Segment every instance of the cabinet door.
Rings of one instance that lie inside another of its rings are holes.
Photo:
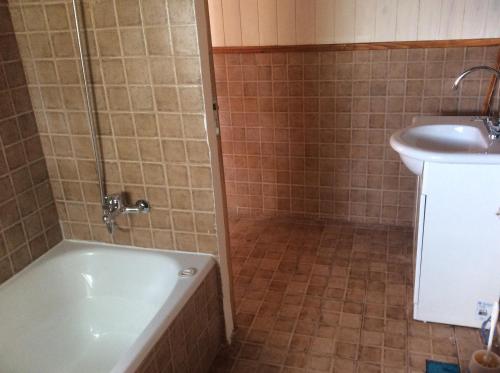
[[[415,308],[415,317],[420,320],[479,327],[482,319],[477,316],[477,302],[492,302],[500,296],[500,219],[496,214],[500,206],[500,167],[491,165],[465,165],[432,163],[425,166],[421,191],[426,195],[426,199],[421,258],[421,266],[418,303]]]

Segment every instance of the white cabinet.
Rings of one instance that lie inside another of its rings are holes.
[[[479,327],[484,319],[484,313],[489,314],[488,304],[492,304],[500,295],[500,218],[497,214],[500,210],[500,165],[493,165],[432,163],[426,162],[419,183],[419,197],[417,209],[416,266],[415,271],[414,318],[418,320],[466,326]]]

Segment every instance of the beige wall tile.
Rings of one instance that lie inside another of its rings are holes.
[[[144,56],[146,49],[146,45],[144,35],[144,30],[140,28],[129,28],[125,29],[120,29],[120,36],[122,43],[122,48],[124,56]],[[154,43],[158,42],[153,35],[149,35],[150,39],[146,39],[148,43],[154,44]]]
[[[117,13],[117,17],[119,26],[137,26],[141,25],[140,3],[136,1],[132,0],[115,0],[116,7]]]
[[[255,83],[255,89],[245,89],[244,101],[258,103],[246,106],[237,102],[242,100],[241,91],[232,88],[219,90],[222,148],[228,206],[230,214],[258,216],[283,215],[349,220],[359,222],[404,225],[412,225],[415,193],[415,179],[401,163],[397,154],[389,146],[388,139],[395,130],[410,125],[413,116],[469,113],[480,111],[480,98],[485,86],[473,79],[463,85],[459,95],[449,90],[449,83],[468,60],[487,65],[494,63],[496,47],[474,49],[468,48],[418,49],[382,51],[275,53],[237,55],[233,54],[220,55],[215,61],[215,69],[224,71],[216,76],[217,85],[245,85],[249,76]],[[190,166],[191,182],[194,188],[204,188],[204,179],[209,183],[210,177],[203,167],[197,168]],[[270,89],[268,80],[277,76],[276,83],[286,85],[288,90]],[[186,144],[189,157],[196,143],[188,140]],[[286,100],[286,106],[279,105],[279,100]]]
[[[175,84],[175,75],[174,58],[153,58],[149,60],[150,64],[151,71],[153,84]]]
[[[36,124],[43,136],[41,141],[32,140],[33,134],[26,135],[26,140],[13,138],[3,167],[12,167],[13,175],[8,184],[23,193],[30,190],[28,181],[37,180],[26,201],[35,197],[47,205],[54,204],[47,190],[51,184],[65,237],[156,247],[164,249],[184,249],[197,252],[200,243],[211,243],[211,252],[217,252],[212,244],[216,239],[215,229],[203,228],[207,238],[197,239],[194,217],[192,188],[201,188],[204,194],[213,194],[201,84],[201,71],[193,1],[179,0],[144,0],[140,1],[120,0],[86,3],[84,10],[87,22],[84,37],[88,43],[95,104],[97,109],[107,187],[110,192],[126,191],[131,201],[147,198],[152,206],[152,214],[121,219],[119,223],[131,230],[118,232],[112,237],[107,236],[100,218],[99,193],[89,130],[86,117],[75,41],[68,28],[72,21],[70,0],[58,0],[46,3],[13,2],[10,6],[14,15],[16,35],[22,47],[23,64],[28,76],[29,94],[36,110]],[[15,88],[9,98],[18,110],[24,110],[29,103],[21,76],[9,73],[9,77],[19,77],[9,82]],[[29,213],[30,230],[22,233],[29,237],[42,235],[47,243],[57,241],[52,226],[47,226],[49,234],[40,232],[37,216],[34,211]],[[214,213],[213,196],[203,198],[196,203],[209,215]],[[50,171],[43,172],[37,165],[43,149]],[[20,62],[6,66],[9,70],[22,72]],[[12,59],[19,62],[19,54],[12,53]],[[22,157],[25,149],[29,151],[29,157]],[[23,125],[24,134],[30,127]],[[23,162],[30,164],[29,172]],[[178,229],[185,235],[176,235]],[[23,146],[17,145],[22,141],[27,143]],[[3,86],[0,78],[0,95]]]
[[[3,47],[3,58],[0,62],[0,152],[0,201],[3,211],[0,217],[0,282],[4,281],[23,268],[61,240],[61,232],[54,203],[54,199],[49,181],[49,175],[42,150],[42,142],[35,124],[35,119],[24,72],[22,67],[15,36],[12,32],[12,25],[8,9],[3,2],[0,6],[0,37]],[[22,30],[28,30],[33,34],[33,38],[23,37],[24,48],[31,49],[27,42],[35,43],[39,41],[40,45],[34,46],[33,55],[41,57],[52,55],[48,37],[42,33],[48,28],[42,5],[36,4],[14,11],[14,20],[20,24]],[[38,76],[46,84],[57,83],[55,66],[52,61],[38,61],[38,64],[29,63],[29,78],[33,80]],[[46,90],[49,96],[44,104],[63,110],[60,92],[56,90]],[[60,169],[61,177],[70,178],[77,177],[73,164],[61,160]],[[54,112],[52,131],[65,132],[62,123],[65,118],[59,118]],[[62,146],[71,153],[71,147],[69,143],[62,141]],[[50,142],[44,141],[43,146],[51,150]],[[32,55],[31,51],[25,50],[23,55]],[[42,102],[36,101],[35,105],[41,108]],[[58,173],[56,163],[53,172]],[[29,24],[27,29],[24,25],[25,20]],[[42,30],[41,34],[35,33]]]
[[[150,25],[165,24],[167,20],[167,11],[163,1],[161,0],[144,0],[141,2],[142,6],[142,10],[143,20],[145,25]]]
[[[100,56],[105,57],[115,57],[121,55],[121,51],[119,39],[119,35],[118,31],[114,30],[98,30],[96,33],[97,43],[99,51]],[[61,50],[63,47],[61,45]],[[63,49],[66,50],[66,48]]]
[[[45,11],[47,16],[48,26],[49,30],[65,30],[69,29],[70,24],[67,11],[66,4],[52,4],[45,7]]]
[[[178,95],[176,87],[154,87],[154,93],[155,97],[156,105],[159,111],[166,112],[178,112],[180,107]]]
[[[178,26],[172,27],[171,31],[172,35],[173,53],[178,56],[186,55],[187,56],[194,56],[198,54],[198,48],[196,31],[196,27],[193,25],[186,25],[184,26]]]
[[[167,4],[169,11],[169,17],[171,25],[178,24],[195,24],[195,19],[194,4],[192,1],[178,0],[170,0]]]
[[[166,162],[186,162],[186,157],[185,146],[183,141],[173,140],[166,140],[162,142],[162,144]]]
[[[114,2],[109,1],[107,2],[101,2],[94,4],[92,11],[94,22],[96,28],[103,28],[116,26],[116,15],[115,11]]]
[[[150,56],[167,55],[171,55],[171,44],[168,32],[162,27],[153,27],[144,29],[146,39],[147,47],[147,51]]]
[[[189,180],[188,169],[186,165],[167,164],[166,168],[166,172],[169,185],[173,187],[189,187]],[[197,187],[196,186],[193,182],[193,187]]]

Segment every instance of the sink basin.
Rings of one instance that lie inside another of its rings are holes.
[[[481,121],[475,120],[471,117],[463,117],[430,116],[426,117],[415,117],[412,126],[398,131],[391,136],[390,143],[392,148],[399,153],[404,164],[415,174],[421,175],[425,162],[456,163],[495,164],[500,164],[500,140],[490,140],[486,129]]]

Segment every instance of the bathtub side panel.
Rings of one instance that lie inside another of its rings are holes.
[[[191,372],[206,372],[211,365],[218,351],[224,340],[224,324],[218,267],[214,266],[193,295],[182,309],[144,360],[136,371],[138,373]]]

